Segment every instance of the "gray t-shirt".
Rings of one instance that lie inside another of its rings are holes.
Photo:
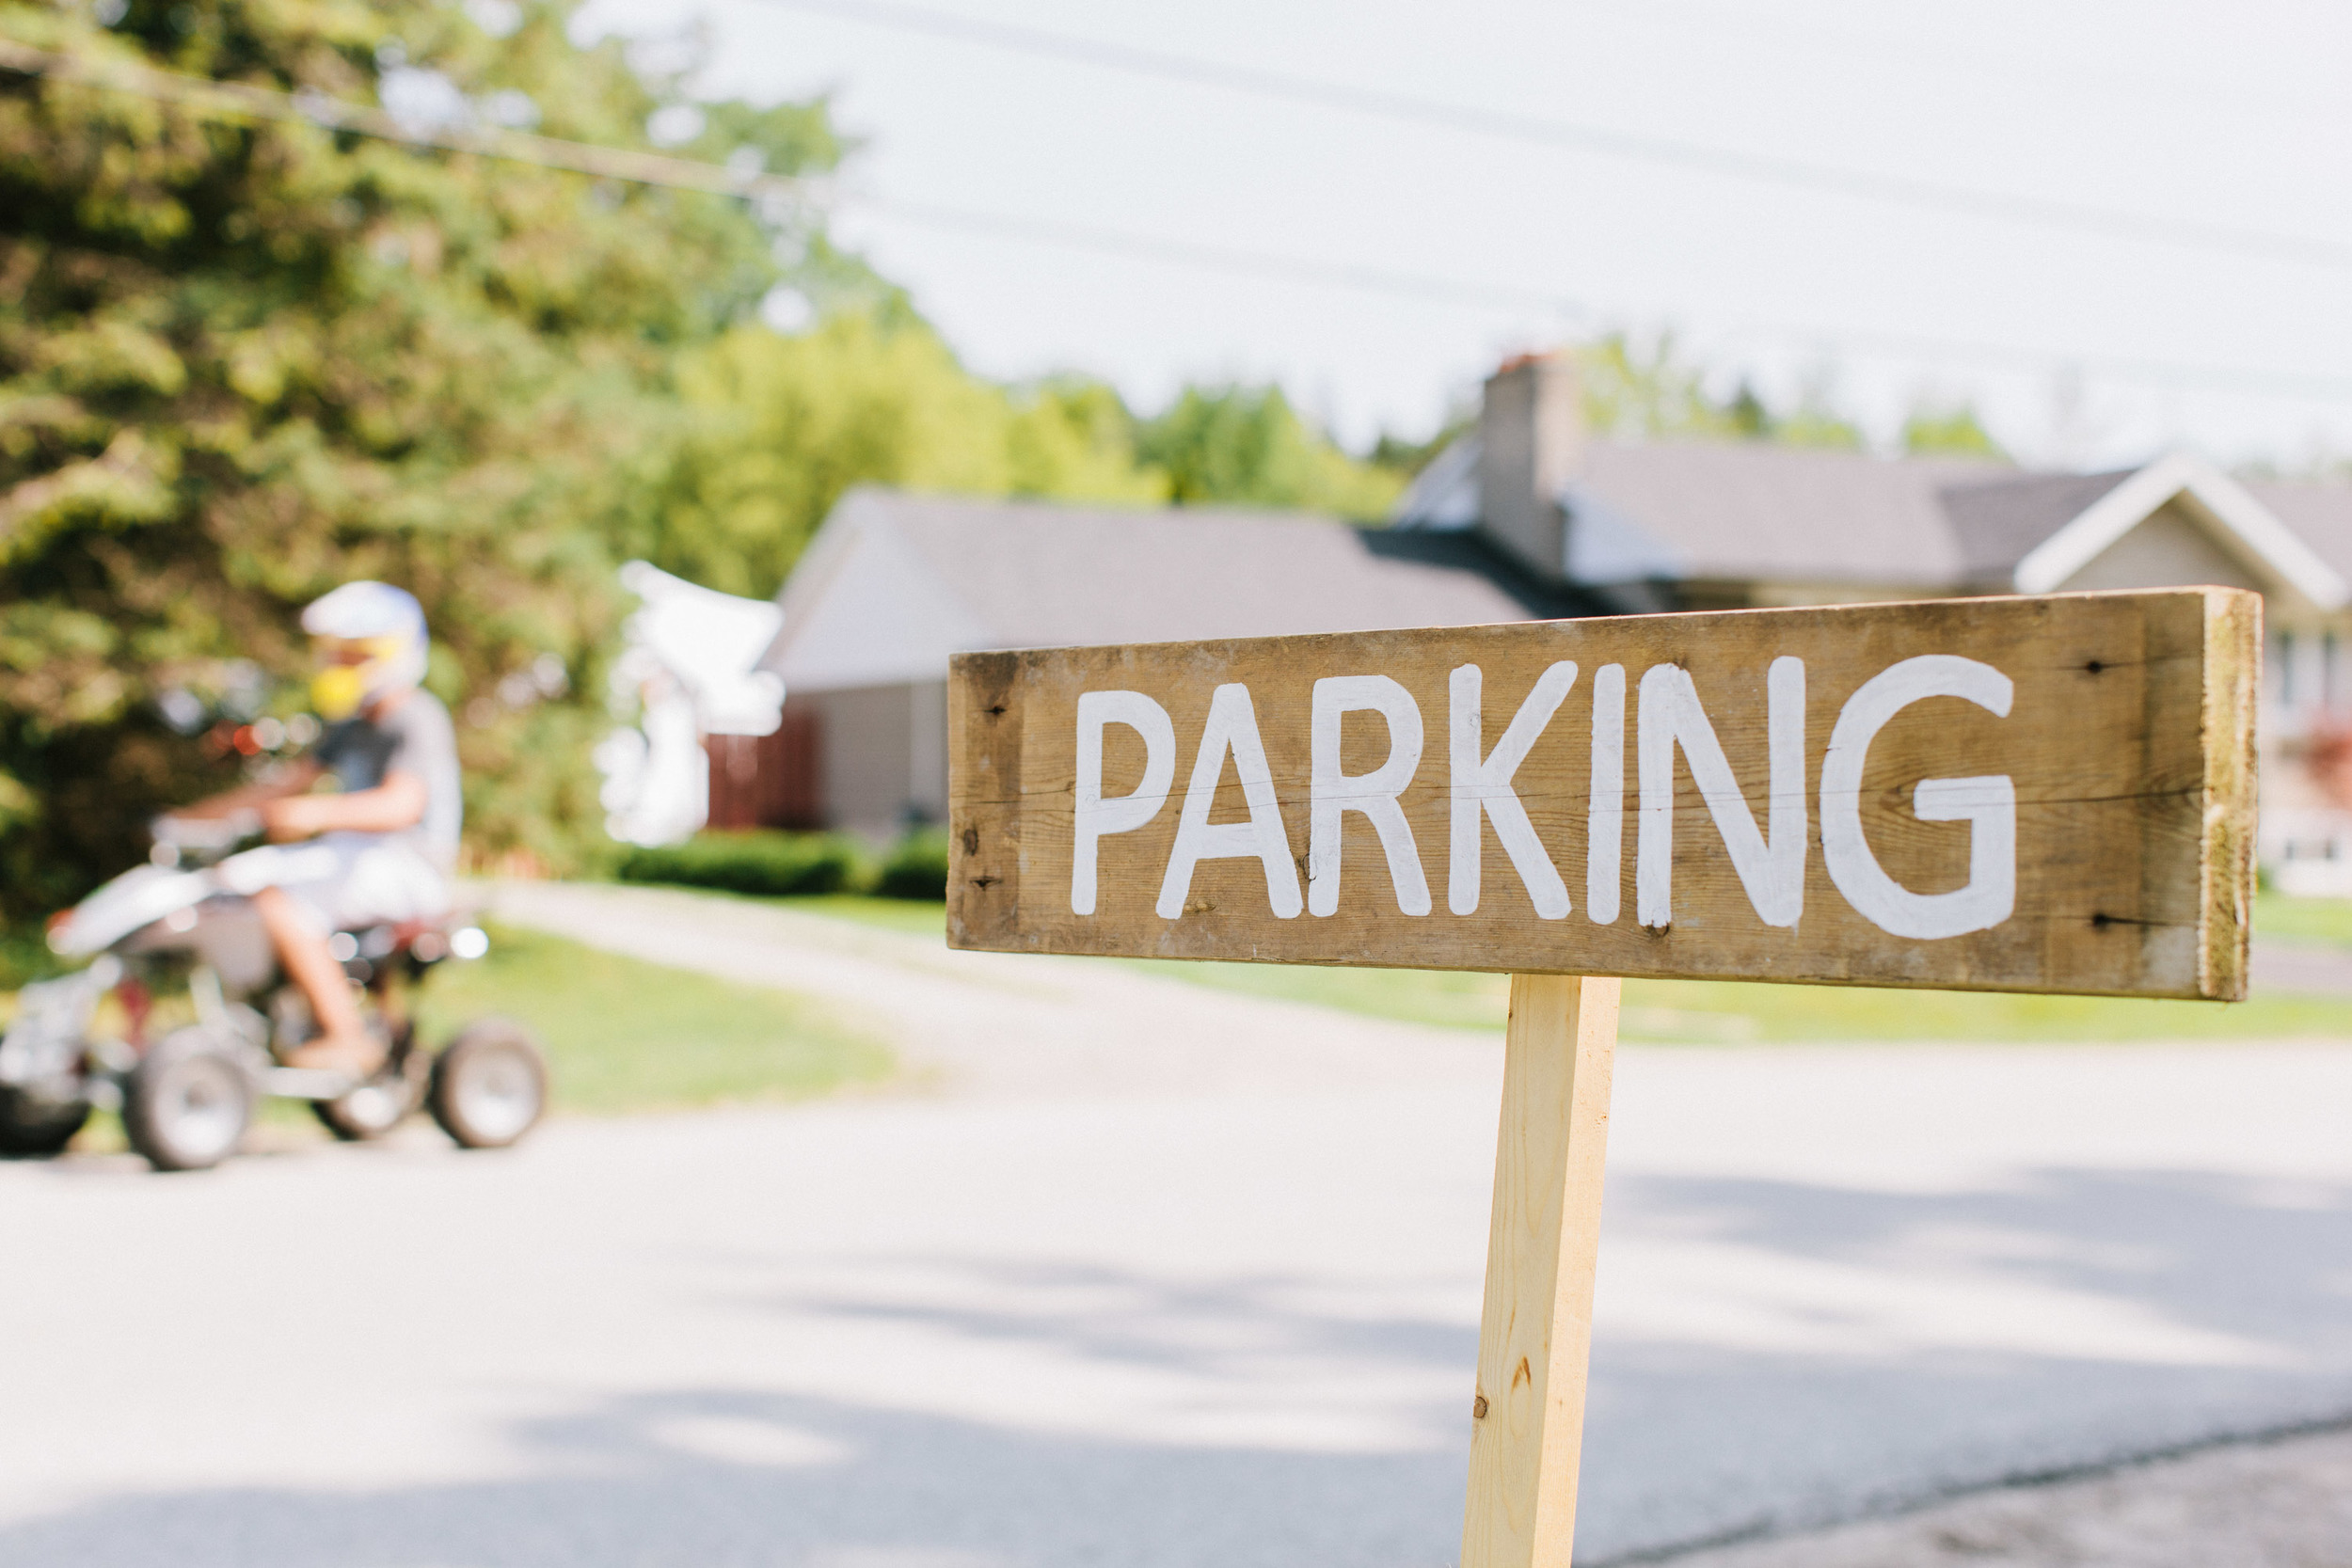
[[[312,759],[336,775],[344,793],[378,787],[393,771],[409,773],[422,781],[428,800],[421,823],[399,836],[412,838],[437,865],[447,870],[456,860],[462,816],[462,789],[453,723],[444,704],[428,692],[417,689],[378,720],[360,715],[328,725],[312,751]]]

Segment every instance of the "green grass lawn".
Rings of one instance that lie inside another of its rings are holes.
[[[611,1114],[747,1101],[803,1099],[887,1076],[893,1062],[878,1034],[814,1001],[770,989],[738,984],[603,952],[539,932],[494,926],[490,954],[477,962],[443,965],[423,987],[419,1012],[428,1037],[437,1043],[467,1019],[496,1013],[524,1022],[547,1042],[556,1108],[564,1111]]]
[[[1625,985],[1621,1034],[1626,1039],[1682,1043],[1911,1041],[2047,1042],[2219,1038],[2352,1037],[2352,998],[2265,997],[2237,1005],[1699,981],[1630,980]],[[1412,1022],[1499,1032],[1507,1012],[1508,977],[1484,974],[1223,963],[1136,962],[1138,966],[1190,983]]]
[[[893,1059],[878,1034],[811,1000],[605,953],[551,935],[491,926],[492,947],[485,959],[438,968],[419,995],[419,1019],[428,1040],[437,1047],[469,1019],[495,1014],[521,1021],[540,1036],[548,1051],[553,1108],[560,1112],[610,1115],[736,1103],[800,1100],[887,1077]],[[256,1116],[265,1136],[280,1144],[326,1138],[308,1106],[291,1101],[264,1100]],[[118,1152],[128,1147],[116,1117],[101,1114],[75,1142],[86,1154]],[[14,996],[0,992],[0,1022],[13,1011]]]
[[[2253,927],[2256,936],[2297,943],[2352,949],[2352,899],[2290,897],[2271,891],[2257,895]]]
[[[1689,1043],[1894,1041],[2047,1042],[2219,1038],[2352,1037],[2352,999],[2269,995],[2238,1005],[1712,982],[1629,980],[1620,1032],[1626,1039]],[[1158,960],[1118,960],[1150,973],[1221,990],[1419,1023],[1499,1031],[1507,1012],[1507,976],[1469,973]],[[2257,903],[2256,931],[2284,940],[2352,947],[2352,901],[2293,899],[2265,893]],[[935,905],[843,895],[769,900],[784,907],[921,936],[944,933],[945,909]]]

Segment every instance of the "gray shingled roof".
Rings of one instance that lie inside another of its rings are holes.
[[[1589,445],[1568,498],[1572,527],[1581,511],[1597,508],[1637,527],[1671,552],[1682,578],[1939,585],[1961,579],[1963,554],[1939,500],[1939,490],[2001,472],[1985,463],[1958,460],[1887,460],[1852,453],[1729,442],[1600,443]]]
[[[2126,469],[2096,474],[2018,474],[1946,485],[1937,496],[1958,552],[1961,580],[1968,583],[2006,581],[2026,556],[2137,470]]]
[[[2251,483],[2245,487],[2338,574],[2352,581],[2352,484]]]
[[[1881,457],[1741,442],[1593,440],[1560,499],[1570,519],[1568,568],[1580,582],[1601,585],[1645,580],[1755,580],[1937,590],[2001,589],[2029,553],[2137,470],[2092,474],[2027,472],[1979,460]],[[1443,532],[1468,528],[1477,519],[1476,436],[1465,436],[1432,464],[1399,506],[1399,526]],[[2352,578],[2352,487],[2259,485],[2250,487],[2339,571]]]
[[[841,500],[784,592],[785,629],[761,664],[811,689],[930,677],[955,649],[1114,643],[1476,624],[1592,612],[1604,607],[1586,591],[1541,583],[1457,520],[1474,465],[1455,462],[1445,485],[1417,487],[1429,520],[1384,531],[1301,514],[1216,509],[1133,509],[940,498],[861,488]],[[2005,590],[2019,562],[2133,473],[2033,474],[1960,460],[1898,460],[1740,444],[1595,442],[1565,499],[1571,516],[1571,560],[1613,563],[1618,575],[1580,570],[1581,581],[1746,579],[1931,592]],[[2251,484],[2248,489],[2332,569],[2352,579],[2352,486]]]
[[[840,501],[782,594],[786,626],[760,664],[811,689],[880,680],[884,667],[866,660],[844,664],[838,645],[848,638],[904,646],[910,668],[942,662],[944,650],[1101,644],[1497,623],[1590,610],[1591,606],[1533,582],[1479,537],[1435,538],[1298,514],[1203,508],[1147,510],[944,498],[861,488]],[[858,585],[882,578],[894,585],[887,597],[868,597]],[[862,624],[834,626],[849,602]],[[906,626],[872,624],[903,613],[917,617]]]
[[[1330,517],[1217,509],[1123,510],[918,497],[868,490],[844,503],[860,521],[882,514],[971,606],[997,646],[1056,646],[1374,629],[1425,625],[1471,625],[1524,618],[1523,607],[1487,578],[1470,570],[1383,557],[1364,531]]]

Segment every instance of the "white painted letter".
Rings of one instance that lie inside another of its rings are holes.
[[[1587,916],[1591,923],[1613,925],[1620,913],[1624,776],[1625,667],[1612,663],[1597,670],[1594,676],[1587,846]]]
[[[2006,718],[2014,698],[2011,680],[1988,664],[1956,656],[1935,655],[1905,658],[1858,688],[1840,712],[1823,763],[1820,783],[1821,831],[1826,870],[1854,910],[1892,934],[1919,940],[1950,937],[1994,927],[2008,918],[2014,909],[2016,868],[2016,815],[2014,784],[2009,775],[1921,780],[1914,791],[1914,813],[1925,821],[1968,821],[1971,825],[1969,880],[1959,890],[1934,895],[1913,894],[1886,875],[1866,840],[1860,819],[1860,795],[1868,748],[1883,726],[1903,706],[1935,695],[1962,698]]]
[[[1675,748],[1678,745],[1757,915],[1767,926],[1794,927],[1802,912],[1806,847],[1804,753],[1805,689],[1804,661],[1786,656],[1774,659],[1768,672],[1769,835],[1760,832],[1686,671],[1672,664],[1652,666],[1641,680],[1638,723],[1639,818],[1636,874],[1637,915],[1644,926],[1665,927],[1671,920]]]
[[[1570,690],[1578,670],[1573,661],[1553,662],[1539,677],[1490,754],[1483,757],[1482,669],[1473,663],[1455,668],[1450,675],[1451,822],[1449,908],[1456,916],[1475,913],[1481,894],[1482,817],[1492,820],[1497,837],[1527,889],[1538,916],[1547,919],[1565,918],[1571,907],[1564,882],[1536,834],[1512,783],[1517,770]]]
[[[1167,710],[1148,696],[1129,689],[1082,692],[1076,707],[1076,770],[1071,905],[1073,914],[1090,915],[1096,911],[1098,844],[1101,835],[1133,831],[1152,821],[1164,803],[1171,787],[1174,755],[1173,729]],[[1104,727],[1110,722],[1123,723],[1140,733],[1147,750],[1143,779],[1132,794],[1106,800],[1102,796]]]
[[[1396,798],[1412,781],[1422,757],[1423,735],[1420,711],[1404,686],[1388,676],[1361,675],[1320,678],[1313,687],[1311,726],[1311,809],[1308,902],[1311,913],[1324,917],[1336,913],[1340,886],[1343,813],[1359,811],[1374,828],[1384,849],[1401,911],[1413,917],[1429,914],[1432,903],[1409,826]],[[1375,710],[1386,718],[1391,744],[1389,758],[1371,773],[1349,776],[1341,771],[1342,716],[1355,710]]]
[[[1247,686],[1235,683],[1216,688],[1155,911],[1164,920],[1183,915],[1197,862],[1210,859],[1253,857],[1263,861],[1270,907],[1278,918],[1295,918],[1301,908],[1299,884]],[[1250,815],[1247,822],[1211,825],[1208,818],[1229,751]]]

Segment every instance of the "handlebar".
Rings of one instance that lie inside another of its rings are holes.
[[[167,814],[153,818],[150,825],[151,837],[158,852],[156,858],[160,863],[177,863],[185,859],[212,860],[224,857],[262,832],[261,813],[250,808],[240,808],[216,817],[189,817]]]

